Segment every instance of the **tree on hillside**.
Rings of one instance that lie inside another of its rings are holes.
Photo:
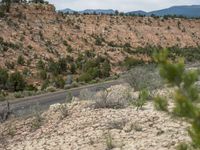
[[[45,1],[43,0],[32,0],[29,2],[36,3],[45,3]]]
[[[7,70],[3,69],[0,68],[0,89],[5,89],[6,84],[9,77]]]
[[[25,87],[26,83],[23,77],[20,72],[14,72],[16,73],[12,73],[9,78],[9,88],[14,91],[23,91]]]
[[[1,3],[5,6],[3,7],[4,11],[9,12],[10,11],[11,1],[12,0],[2,0],[2,2]]]

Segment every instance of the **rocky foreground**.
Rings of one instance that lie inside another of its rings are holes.
[[[51,106],[48,111],[43,113],[40,117],[37,116],[24,119],[11,119],[0,125],[0,149],[5,150],[94,150],[106,150],[110,149],[121,150],[174,150],[178,144],[182,142],[189,142],[190,139],[187,133],[187,125],[185,122],[171,116],[164,112],[160,112],[155,110],[151,101],[147,102],[142,110],[137,110],[134,107],[130,106],[120,109],[108,109],[104,108],[95,109],[93,104],[96,103],[93,101],[75,100],[66,106],[58,104]],[[109,89],[109,92],[121,95],[122,94],[116,90],[119,89],[122,91],[126,89],[121,86],[114,86]],[[63,111],[63,108],[67,109],[69,111]],[[36,122],[36,118],[41,121]],[[113,98],[113,94],[109,95]]]

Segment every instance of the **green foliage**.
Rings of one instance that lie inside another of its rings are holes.
[[[91,75],[88,73],[82,73],[79,78],[79,81],[89,82],[90,81],[93,79]]]
[[[24,57],[21,55],[20,55],[17,60],[17,63],[20,65],[24,65],[25,63]]]
[[[97,58],[93,58],[88,60],[82,65],[83,73],[80,75],[79,80],[81,81],[88,82],[94,79],[98,78],[102,78],[109,77],[110,75],[111,66],[110,68],[110,62],[102,57],[98,56]]]
[[[69,44],[67,47],[67,52],[71,53],[73,50],[73,49]]]
[[[132,67],[145,63],[141,60],[139,60],[131,57],[127,57],[127,59],[126,57],[124,61],[124,65],[127,69],[131,69]]]
[[[63,76],[57,76],[54,80],[55,86],[58,88],[64,88],[65,84],[65,80],[61,77]]]
[[[24,89],[26,85],[26,83],[23,76],[22,76],[20,72],[15,72],[11,74],[9,78],[9,88],[14,91],[20,91],[24,90]]]
[[[45,69],[45,63],[40,59],[37,63],[37,65],[36,65],[38,69]]]
[[[193,143],[193,145],[196,149],[200,148],[200,122],[199,124],[200,116],[200,110],[199,106],[194,103],[195,102],[199,100],[198,92],[196,87],[195,86],[195,82],[198,81],[198,72],[194,71],[186,71],[184,65],[183,60],[181,59],[176,63],[172,62],[168,60],[168,54],[167,50],[165,50],[157,54],[155,54],[155,61],[159,63],[160,70],[160,74],[169,84],[175,86],[173,87],[177,87],[174,98],[175,104],[174,113],[179,116],[187,118],[191,124],[191,126],[189,130],[189,133]]]
[[[24,96],[22,92],[15,92],[14,95],[15,98],[23,98]]]
[[[176,148],[176,150],[188,150],[188,145],[185,143],[180,143]]]
[[[97,46],[101,46],[103,42],[105,42],[104,38],[100,37],[102,36],[97,36],[95,40],[96,40],[95,43]]]
[[[148,90],[144,89],[142,90],[141,90],[139,94],[139,98],[135,101],[134,101],[131,103],[137,107],[137,111],[139,109],[142,109],[143,106],[147,101],[149,97],[149,95],[150,95]]]
[[[108,135],[106,137],[106,150],[111,150],[116,147],[114,145],[113,143],[113,140],[110,133],[108,133]]]
[[[39,75],[42,80],[46,80],[47,78],[47,72],[45,70],[41,70],[39,73]]]
[[[163,98],[158,96],[159,97],[155,97],[154,100],[154,107],[157,109],[155,110],[164,111],[168,111],[168,101],[167,100]]]
[[[70,72],[73,74],[77,73],[76,72],[76,68],[77,70],[76,66],[77,67],[74,63],[71,63],[70,66]]]
[[[50,84],[49,80],[45,80],[42,85],[41,90],[45,90],[49,85]]]
[[[48,71],[50,72],[55,76],[59,75],[60,73],[61,75],[62,70],[58,64],[58,63],[53,61],[52,59],[48,64]]]
[[[58,61],[58,65],[61,70],[59,71],[62,72],[66,72],[67,70],[67,62],[65,58],[60,58]]]
[[[67,68],[67,62],[65,58],[60,58],[56,63],[54,60],[50,60],[48,64],[48,71],[50,72],[55,76],[59,75],[66,72]]]
[[[110,63],[109,61],[105,61],[102,65],[101,76],[104,77],[109,77],[110,75],[111,68]]]
[[[0,86],[3,90],[4,89],[6,88],[6,84],[8,80],[9,76],[7,70],[0,68]]]

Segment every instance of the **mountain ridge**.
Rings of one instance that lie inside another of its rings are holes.
[[[125,12],[125,14],[132,15],[144,15],[148,16],[153,15],[153,14],[157,16],[172,15],[182,16],[189,17],[200,17],[200,5],[181,5],[179,6],[173,6],[168,8],[152,11],[148,12],[141,10],[132,11],[128,12]],[[110,9],[88,9],[80,11],[76,11],[68,8],[61,10],[58,11],[66,13],[72,13],[76,12],[81,14],[85,13],[90,14],[94,13],[99,14],[115,14],[116,10]]]

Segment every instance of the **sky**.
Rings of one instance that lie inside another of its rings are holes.
[[[130,11],[141,10],[148,11],[157,10],[173,6],[178,5],[200,5],[200,0],[47,0],[51,3],[55,5],[57,10],[68,8],[75,10],[94,9],[112,9],[126,12]]]

